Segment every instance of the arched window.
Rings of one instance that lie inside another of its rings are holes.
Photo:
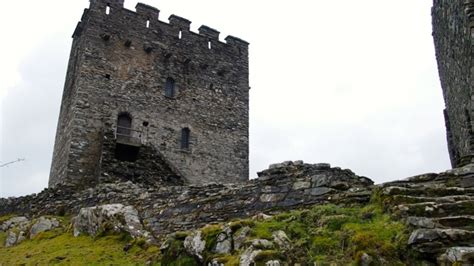
[[[170,98],[174,98],[175,96],[175,80],[171,78],[167,78],[166,80],[165,89],[165,96]]]
[[[117,135],[120,136],[130,136],[131,134],[132,120],[131,116],[127,113],[123,113],[119,114],[117,122]]]
[[[183,128],[181,132],[181,149],[189,149],[190,133],[190,129],[188,128]]]

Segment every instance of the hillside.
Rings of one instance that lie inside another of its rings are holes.
[[[55,217],[62,225],[50,231],[43,232],[12,247],[0,247],[0,259],[4,265],[21,264],[115,264],[124,265],[128,264],[195,265],[212,262],[228,265],[248,265],[253,259],[258,265],[273,261],[280,261],[278,265],[288,263],[336,262],[342,264],[367,262],[400,264],[407,259],[407,246],[408,232],[403,223],[392,220],[389,215],[383,214],[380,206],[373,204],[365,206],[340,207],[332,204],[276,214],[272,217],[262,214],[249,219],[235,220],[227,223],[208,225],[196,231],[173,233],[161,245],[148,243],[143,239],[132,239],[128,234],[105,231],[96,237],[86,236],[74,237],[69,219],[62,217]],[[202,239],[193,241],[192,248],[185,239],[190,236],[195,238],[199,234]],[[4,232],[0,232],[0,241],[4,243],[8,234]],[[8,217],[3,217],[4,222]]]
[[[109,184],[73,194],[52,190],[24,198],[1,199],[0,238],[0,265],[24,264],[103,265],[260,265],[380,265],[472,265],[474,261],[474,164],[437,174],[426,174],[375,186],[366,178],[355,175],[351,171],[319,164],[314,165],[297,162],[288,162],[276,165],[260,173],[260,178],[246,185],[175,188],[144,188],[130,184]],[[169,190],[175,191],[175,198],[165,198]],[[39,198],[42,205],[36,205]]]

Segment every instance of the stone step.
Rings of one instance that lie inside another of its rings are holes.
[[[405,221],[407,225],[417,228],[433,229],[436,228],[446,229],[451,228],[461,229],[470,231],[474,231],[474,216],[468,215],[463,215],[459,216],[451,216],[436,218],[418,217],[412,216],[408,217]]]
[[[470,215],[474,215],[474,200],[466,200],[452,203],[444,203],[428,202],[408,204],[403,204],[393,207],[391,211],[403,217],[415,216],[420,217],[442,217],[451,216]]]
[[[411,187],[393,186],[389,186],[382,189],[382,193],[384,196],[405,195],[409,196],[426,197],[438,197],[459,195],[463,195],[474,196],[474,188],[451,187],[447,187],[446,184],[442,184],[438,186],[415,186]]]
[[[474,196],[466,195],[454,195],[439,197],[427,197],[421,196],[399,195],[395,195],[390,198],[390,199],[385,201],[386,206],[387,205],[392,205],[408,204],[428,202],[443,203],[454,203],[459,201],[474,200]]]
[[[474,265],[474,247],[451,247],[447,249],[445,253],[438,257],[438,264],[443,266],[460,265]]]
[[[474,232],[460,229],[417,229],[411,233],[410,237],[408,241],[408,245],[414,250],[426,255],[435,254],[440,254],[444,252],[451,247],[457,246],[474,247]]]

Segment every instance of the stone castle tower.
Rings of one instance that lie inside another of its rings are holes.
[[[73,41],[60,111],[49,183],[50,187],[60,184],[71,184],[85,187],[115,178],[143,180],[146,176],[147,181],[160,178],[166,181],[179,180],[193,184],[199,184],[211,182],[225,183],[248,180],[249,110],[248,43],[235,37],[225,37],[226,43],[219,41],[219,32],[207,26],[201,26],[198,33],[190,31],[190,20],[171,14],[168,24],[158,20],[159,9],[139,3],[135,12],[123,8],[123,0],[90,0],[90,7],[86,9],[73,35]]]
[[[452,167],[459,167],[474,162],[474,53],[474,0],[435,0],[432,11],[433,21],[433,37],[434,37],[438,67],[446,108],[444,111],[447,134],[448,146]]]

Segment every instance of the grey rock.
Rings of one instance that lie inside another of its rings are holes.
[[[284,161],[286,162],[278,163],[277,163],[269,165],[269,169],[273,169],[286,167],[291,165],[294,163],[291,161]]]
[[[26,241],[26,233],[24,231],[20,231],[18,235],[16,243],[18,244],[24,241],[25,239]]]
[[[240,261],[239,265],[242,266],[249,266],[254,264],[255,262],[255,258],[263,251],[261,250],[256,250],[251,246],[244,251],[240,257]]]
[[[280,261],[276,260],[270,260],[272,261],[268,261],[264,264],[267,266],[279,266],[281,265]]]
[[[445,253],[441,255],[438,259],[438,263],[441,264],[447,264],[460,263],[463,265],[472,265],[472,264],[474,260],[474,247],[452,247],[447,249]]]
[[[373,264],[374,259],[369,255],[366,253],[364,253],[362,254],[360,259],[361,259],[360,265],[363,266],[367,266],[371,265],[372,262]]]
[[[152,238],[151,234],[143,229],[137,210],[132,206],[125,206],[121,204],[109,204],[94,207],[82,208],[77,216],[73,220],[74,236],[78,236],[82,234],[87,234],[93,236],[105,231],[109,230],[113,232],[128,232],[133,237],[143,237],[149,240]]]
[[[5,241],[5,247],[10,247],[15,245],[17,241],[17,237],[15,233],[12,231],[8,231],[7,233],[7,237]]]
[[[329,193],[333,191],[333,189],[325,187],[315,187],[317,188],[313,188],[305,190],[305,193],[314,196],[320,196]]]
[[[291,242],[290,240],[284,231],[280,230],[279,230],[272,233],[273,240],[280,248],[281,249],[286,250],[290,250],[291,248]]]
[[[225,266],[224,263],[222,263],[216,260],[211,261],[213,262],[208,263],[208,266]]]
[[[285,196],[287,194],[279,193],[274,193],[270,194],[262,194],[260,197],[260,201],[263,202],[274,202],[282,200]]]
[[[472,163],[466,165],[465,166],[454,168],[450,170],[446,171],[446,174],[454,175],[457,176],[470,174],[474,173],[474,164]]]
[[[274,244],[270,241],[266,239],[253,239],[251,242],[251,244],[254,248],[259,249],[272,249],[274,246]]]
[[[202,238],[202,232],[200,231],[196,231],[191,234],[185,238],[184,242],[184,246],[187,252],[191,255],[193,255],[197,257],[198,257],[202,262],[203,258],[202,252],[204,251],[206,243]]]
[[[460,246],[471,245],[474,240],[474,232],[466,230],[458,229],[440,229],[437,228],[433,229],[418,229],[412,232],[408,241],[409,246],[419,252],[424,253],[431,254],[435,254],[440,252],[445,251],[446,248],[454,246]]]
[[[306,189],[311,187],[311,182],[307,181],[298,181],[293,184],[293,190]]]
[[[216,241],[216,245],[214,248],[214,253],[221,254],[231,253],[232,249],[232,231],[229,226],[225,226],[222,232],[218,234]]]
[[[431,229],[435,228],[435,224],[432,219],[424,217],[419,217],[411,216],[406,219],[406,223],[411,226],[413,226],[419,228],[424,228]]]
[[[3,222],[0,226],[0,231],[4,231],[5,232],[12,228],[17,227],[22,230],[25,230],[29,223],[29,221],[26,217],[22,216],[17,216],[19,217],[13,217]]]
[[[49,231],[55,228],[59,227],[59,222],[54,218],[48,219],[50,218],[40,217],[32,226],[30,230],[30,239],[32,239],[38,234],[42,232]]]
[[[326,170],[331,168],[331,165],[327,163],[319,163],[314,165],[316,169],[321,170]]]
[[[265,214],[266,213],[259,213],[253,216],[252,217],[253,220],[262,221],[267,220],[272,218],[273,216]]]
[[[243,246],[250,231],[250,227],[246,226],[239,230],[237,235],[234,235],[234,248],[235,250],[239,250]]]

